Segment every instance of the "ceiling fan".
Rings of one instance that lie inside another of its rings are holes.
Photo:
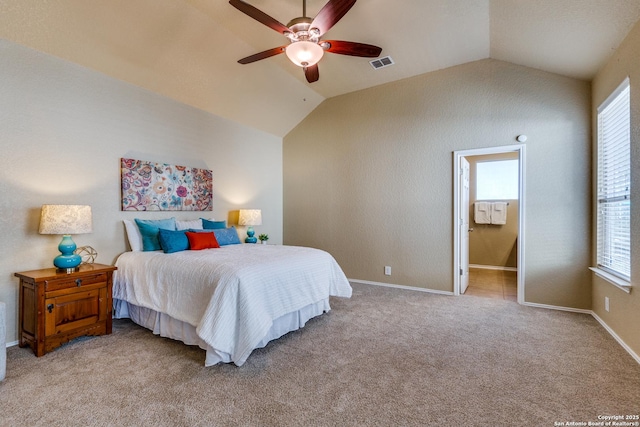
[[[264,51],[239,60],[239,64],[247,64],[283,53],[295,64],[303,68],[307,81],[313,83],[319,79],[318,61],[322,58],[325,51],[336,54],[363,57],[378,57],[382,51],[380,47],[356,42],[333,40],[321,40],[322,36],[338,22],[355,4],[357,0],[330,0],[320,11],[314,19],[306,17],[306,0],[303,0],[303,16],[291,20],[286,26],[253,6],[241,0],[229,0],[230,4],[245,14],[280,33],[290,40],[289,44]]]

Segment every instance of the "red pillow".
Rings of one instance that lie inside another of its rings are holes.
[[[211,248],[218,248],[220,247],[217,241],[213,232],[185,232],[188,239],[191,250],[201,250]]]

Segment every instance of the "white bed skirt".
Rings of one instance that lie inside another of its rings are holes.
[[[151,309],[134,305],[119,299],[113,299],[114,310],[113,317],[118,319],[129,318],[137,324],[151,330],[154,334],[180,341],[188,345],[196,345],[206,351],[205,366],[210,366],[220,363],[228,363],[232,361],[229,353],[219,351],[211,347],[197,335],[195,326],[189,324],[173,318],[166,314],[155,311]],[[265,347],[267,343],[284,335],[289,332],[302,328],[309,319],[330,311],[329,298],[304,307],[298,311],[287,314],[275,319],[267,334],[255,348]]]

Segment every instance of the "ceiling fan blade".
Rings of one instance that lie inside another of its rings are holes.
[[[378,57],[382,51],[382,48],[372,45],[361,43],[347,41],[331,40],[324,40],[319,43],[328,52],[336,54],[364,57]],[[330,45],[327,49],[325,44]]]
[[[323,35],[325,33],[331,28],[351,9],[356,2],[356,0],[329,0],[327,4],[322,8],[312,22],[310,28],[317,28],[319,31],[319,35]]]
[[[268,15],[251,5],[240,0],[230,0],[229,3],[237,9],[256,20],[282,34],[289,33],[290,29],[283,24]]]
[[[319,77],[319,71],[318,66],[319,65],[315,64],[311,66],[305,67],[304,68],[305,75],[308,82],[311,83],[318,81]]]
[[[246,64],[254,62],[274,56],[283,53],[285,50],[285,46],[282,46],[274,48],[240,59],[238,62],[241,64]]]

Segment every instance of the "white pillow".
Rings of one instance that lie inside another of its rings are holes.
[[[176,230],[200,229],[203,229],[202,219],[197,219],[195,220],[186,220],[184,221],[176,220]]]
[[[142,251],[143,245],[142,241],[142,237],[138,227],[137,226],[134,221],[128,220],[123,220],[127,234],[128,240],[132,251]]]

